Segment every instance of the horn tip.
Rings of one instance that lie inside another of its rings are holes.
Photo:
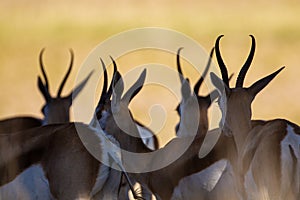
[[[99,58],[101,63],[104,68],[105,66],[103,59],[101,57]]]
[[[217,39],[218,40],[220,40],[223,36],[224,38],[224,34],[222,34],[218,36]]]
[[[252,34],[248,35],[250,36],[253,42],[255,43],[255,38]],[[254,44],[254,45],[255,45],[256,44]]]
[[[74,53],[74,52],[72,48],[69,48],[69,50],[71,57],[71,62],[73,65]]]
[[[43,47],[40,51],[40,56],[42,56],[46,48],[47,47]]]
[[[145,77],[147,72],[147,68],[144,68],[141,74],[141,76]]]
[[[215,45],[217,48],[218,50],[219,46],[219,42],[222,37],[224,37],[223,33],[222,35],[219,35],[216,40]]]
[[[95,69],[91,70],[91,71],[88,75],[89,78],[95,71]]]
[[[185,48],[183,47],[179,47],[177,53],[178,54]]]
[[[284,67],[286,66],[282,66],[278,71],[280,72],[281,71],[286,68]]]

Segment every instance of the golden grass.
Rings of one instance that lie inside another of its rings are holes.
[[[195,0],[177,2],[169,0],[159,2],[146,0],[142,1],[131,0],[119,1],[92,1],[86,2],[62,1],[41,1],[33,0],[21,2],[3,0],[0,4],[0,44],[1,48],[0,59],[0,83],[1,94],[0,114],[2,118],[10,116],[30,114],[40,116],[40,110],[43,100],[37,89],[36,78],[40,73],[38,66],[38,54],[41,48],[47,47],[45,54],[45,61],[50,80],[50,87],[54,94],[64,74],[69,61],[68,48],[73,48],[75,52],[75,69],[66,87],[65,92],[71,89],[78,69],[90,51],[98,44],[114,34],[130,29],[151,26],[173,29],[189,36],[196,40],[208,50],[212,47],[216,38],[220,34],[225,34],[221,44],[224,58],[231,72],[237,72],[248,54],[250,42],[248,34],[255,34],[257,41],[257,50],[254,61],[246,80],[246,86],[259,78],[274,71],[283,65],[288,66],[256,99],[253,105],[253,112],[254,118],[267,119],[281,117],[300,123],[299,115],[300,111],[299,66],[300,40],[300,4],[295,0],[270,2],[250,1],[229,1],[223,2],[215,0],[203,3]],[[174,112],[169,110],[172,121],[167,123],[166,130],[159,135],[165,142],[169,137],[165,132],[174,134],[174,126],[178,118]],[[149,123],[149,119],[142,111],[144,104],[136,100],[131,106],[136,116],[142,119],[145,123]],[[135,60],[128,60],[124,62],[120,61],[120,67],[126,71],[127,67],[122,68],[121,64],[134,67]],[[138,99],[153,99],[155,94],[142,93]],[[172,66],[175,58],[168,56],[161,60],[171,60],[167,62]],[[176,103],[173,99],[170,107],[175,107]],[[193,83],[198,77],[191,77]],[[192,74],[187,70],[187,74]]]

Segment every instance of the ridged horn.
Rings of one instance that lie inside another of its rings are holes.
[[[42,73],[45,80],[45,86],[48,91],[49,91],[49,84],[48,80],[44,67],[43,60],[43,56],[45,49],[44,47],[40,52],[39,57],[39,62]]]
[[[244,80],[247,72],[250,66],[254,56],[255,50],[256,45],[254,36],[252,35],[250,35],[251,39],[252,39],[252,43],[250,52],[248,57],[246,61],[245,62],[245,63],[241,69],[237,78],[236,85],[236,87],[243,87]]]
[[[182,84],[184,82],[184,80],[181,67],[180,60],[180,53],[183,48],[184,47],[180,47],[177,52],[177,58],[176,56],[177,60],[176,58],[177,64],[177,70],[179,74],[179,77]]]
[[[199,93],[199,90],[207,74],[210,67],[211,62],[213,55],[214,49],[213,47],[210,53],[210,55],[208,61],[208,62],[204,71],[202,75],[196,84],[195,83],[194,89],[194,93],[197,94]]]
[[[69,49],[71,57],[70,60],[70,62],[68,70],[64,77],[64,78],[60,85],[57,95],[57,97],[60,97],[61,95],[61,93],[66,82],[69,76],[73,66],[74,56],[73,50],[71,49]]]
[[[219,67],[221,71],[222,77],[223,82],[229,87],[228,71],[227,70],[226,65],[225,65],[221,55],[220,52],[219,44],[220,40],[224,35],[219,35],[217,39],[215,45],[216,56]]]

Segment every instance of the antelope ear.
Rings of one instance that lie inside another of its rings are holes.
[[[229,95],[230,89],[225,83],[224,85],[224,83],[217,75],[212,72],[210,73],[211,79],[211,80],[213,84],[216,88],[220,96],[224,93],[224,89],[227,95],[228,93]]]
[[[254,99],[257,94],[263,89],[276,77],[278,73],[282,71],[285,67],[282,67],[273,73],[259,80],[253,84],[247,89],[249,93],[252,97]]]
[[[94,70],[92,70],[86,78],[68,95],[68,99],[69,98],[73,100],[77,97],[77,96],[82,90],[85,86],[90,78],[94,72]]]
[[[132,99],[139,93],[143,86],[145,81],[146,76],[146,72],[147,72],[145,68],[143,71],[136,82],[134,83],[124,95],[122,99],[122,101],[126,103],[127,104],[129,104]]]
[[[191,89],[189,81],[189,79],[184,79],[182,84],[181,89],[182,99],[183,101],[188,99],[191,95]]]
[[[111,103],[112,107],[111,106],[112,112],[118,112],[119,110],[120,103],[122,94],[124,89],[124,83],[122,78],[119,72],[117,70],[116,73],[114,75],[113,79],[112,99]]]
[[[51,98],[51,94],[50,96],[49,92],[46,87],[43,83],[39,75],[38,78],[38,87],[44,98],[46,102],[49,102]]]

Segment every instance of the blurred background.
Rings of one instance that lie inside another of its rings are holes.
[[[219,34],[224,34],[221,44],[222,55],[229,69],[229,73],[235,72],[235,79],[240,68],[248,55],[250,44],[249,34],[256,36],[257,48],[253,63],[246,78],[245,85],[248,86],[259,78],[271,73],[283,65],[287,68],[256,98],[253,104],[253,118],[260,119],[285,118],[300,124],[300,81],[299,77],[300,73],[300,3],[296,0],[276,0],[271,2],[251,1],[220,1],[214,0],[203,2],[195,0],[177,1],[168,0],[162,1],[136,0],[109,0],[73,1],[69,0],[61,1],[40,1],[36,0],[18,1],[1,0],[0,5],[0,115],[2,119],[18,115],[31,115],[41,117],[40,109],[45,102],[37,87],[37,76],[41,74],[38,63],[38,55],[41,49],[46,46],[44,61],[50,84],[50,92],[55,95],[69,63],[69,56],[68,49],[72,48],[75,53],[75,63],[73,71],[62,94],[68,94],[73,87],[77,72],[89,53],[97,45],[112,35],[131,29],[151,26],[172,29],[187,35],[202,45],[209,52]],[[154,93],[144,91],[131,105],[134,115],[144,123],[149,124],[152,120],[144,111],[150,104],[161,103],[166,105],[168,120],[163,130],[158,133],[162,145],[174,135],[174,128],[178,120],[177,114],[174,110],[179,102],[173,96],[167,94],[161,98],[157,98]],[[175,68],[175,55],[157,55],[148,53],[148,56],[130,56],[126,59],[118,60],[120,71],[124,73],[141,60],[148,62],[165,62]],[[191,67],[183,69],[193,84],[198,79]]]

